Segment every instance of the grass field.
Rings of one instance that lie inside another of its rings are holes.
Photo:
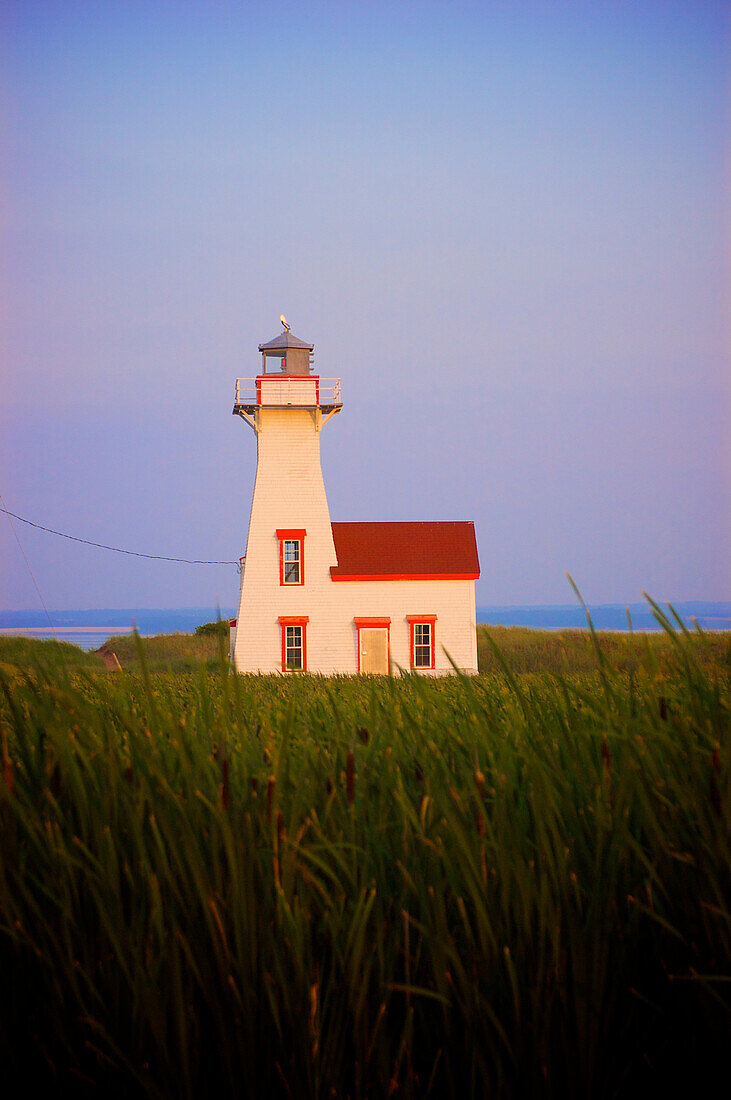
[[[478,666],[482,673],[501,671],[503,659],[514,673],[557,673],[562,675],[595,672],[597,665],[596,647],[590,633],[578,630],[542,631],[519,627],[487,626],[481,623],[478,627]],[[144,654],[147,667],[151,670],[185,671],[206,663],[210,668],[218,667],[219,641],[211,635],[172,634],[145,639]],[[676,651],[673,641],[666,633],[629,634],[604,632],[597,635],[598,646],[616,671],[626,671],[640,660],[646,661],[648,653],[662,666],[672,665]],[[698,661],[717,665],[726,659],[730,645],[728,633],[691,636],[689,641]],[[100,652],[115,652],[123,668],[140,670],[140,653],[132,636],[116,636],[107,641]],[[500,649],[501,658],[496,655],[494,645]]]
[[[668,622],[664,635],[634,638],[491,628],[480,632],[480,676],[467,680],[231,676],[213,638],[150,639],[142,653],[111,642],[124,671],[110,674],[99,657],[49,643],[0,640],[2,764],[0,795],[0,957],[4,979],[0,1031],[3,1066],[57,1095],[312,1097],[453,1096],[614,1097],[687,1087],[703,1095],[724,1068],[731,1017],[731,875],[728,638],[675,633]]]

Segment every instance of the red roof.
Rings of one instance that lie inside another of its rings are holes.
[[[479,563],[473,522],[365,522],[331,523],[338,565],[331,568],[332,579],[338,581],[375,580],[430,579],[474,580],[479,577]]]

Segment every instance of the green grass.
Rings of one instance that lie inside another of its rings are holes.
[[[675,662],[676,648],[672,637],[664,632],[597,632],[595,638],[586,630],[541,631],[523,627],[490,626],[478,623],[478,667],[481,672],[494,672],[501,668],[501,662],[490,643],[491,638],[512,671],[518,673],[555,673],[561,675],[593,672],[597,666],[596,644],[615,670],[626,672],[640,663],[652,661],[669,670]],[[695,660],[710,668],[729,659],[731,636],[728,632],[709,633],[690,633],[686,638],[686,644],[694,654]]]
[[[0,636],[0,662],[26,667],[32,667],[37,665],[82,668],[103,668],[103,662],[97,654],[85,651],[71,643],[48,640],[39,640],[17,636]]]
[[[201,665],[218,666],[219,640],[216,635],[206,634],[188,634],[179,633],[154,636],[144,640],[144,659],[149,670],[183,671],[193,669]],[[141,666],[141,653],[133,635],[110,637],[100,649],[98,653],[114,653],[123,668],[140,670]]]
[[[114,674],[76,665],[10,662],[0,649],[4,702],[0,703],[0,960],[7,996],[0,1000],[0,1049],[7,1074],[19,1069],[26,1084],[75,1095],[363,1097],[405,1096],[614,1097],[685,1087],[703,1095],[724,1066],[731,1015],[731,783],[727,642],[675,633],[612,651],[605,638],[536,636],[533,658],[524,632],[491,631],[505,649],[490,671],[475,679],[236,677],[205,655],[189,670],[170,671],[181,652]]]
[[[595,641],[589,632],[576,630],[543,631],[520,627],[489,626],[479,623],[477,630],[479,669],[481,673],[500,673],[504,662],[513,673],[573,675],[597,673],[596,645],[617,672],[627,672],[641,664],[654,663],[667,672],[673,665],[676,652],[673,639],[665,632],[632,634],[628,633],[598,632]],[[123,669],[140,671],[141,667],[140,651],[133,635],[111,636],[96,653],[85,653],[72,644],[12,637],[0,637],[0,660],[22,665],[64,661],[76,666],[103,667],[103,654],[115,653]],[[152,671],[182,672],[197,670],[201,665],[214,670],[219,664],[219,634],[228,640],[227,628],[222,634],[218,622],[198,627],[195,634],[168,634],[144,639],[143,652],[147,668]],[[731,634],[720,633],[688,634],[684,644],[694,653],[694,659],[709,669],[730,660]]]

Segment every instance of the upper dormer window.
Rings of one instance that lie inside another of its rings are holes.
[[[304,585],[304,542],[306,534],[306,529],[278,529],[276,533],[280,546],[280,585]]]
[[[297,584],[301,583],[301,540],[284,540],[283,552],[284,560],[283,568],[284,572],[284,584]]]

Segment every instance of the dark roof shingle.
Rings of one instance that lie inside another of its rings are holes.
[[[331,523],[338,565],[330,569],[333,580],[378,579],[478,579],[480,570],[473,522],[427,522],[357,522]]]

